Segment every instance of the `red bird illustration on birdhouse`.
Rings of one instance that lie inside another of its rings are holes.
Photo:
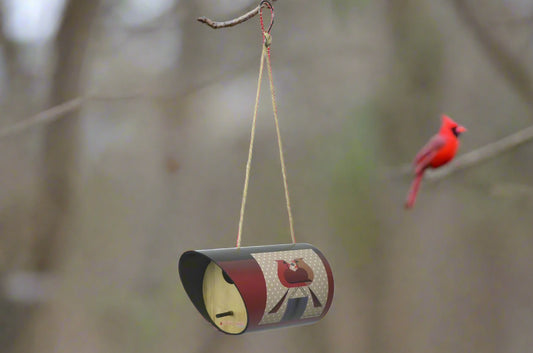
[[[278,277],[282,285],[288,289],[279,301],[269,312],[270,314],[275,313],[278,311],[287,297],[290,290],[292,295],[299,291],[306,297],[309,297],[304,288],[306,288],[311,296],[314,307],[321,307],[322,305],[316,295],[309,286],[313,282],[314,274],[310,266],[300,257],[289,262],[282,260],[276,260],[278,265],[277,270]]]
[[[297,243],[233,248],[224,248],[187,251],[181,255],[178,266],[180,279],[187,294],[202,316],[211,324],[224,333],[235,335],[253,331],[308,324],[318,321],[326,315],[332,303],[334,291],[333,275],[330,266],[323,254],[310,244]]]

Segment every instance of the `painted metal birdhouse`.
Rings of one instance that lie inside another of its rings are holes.
[[[334,289],[333,275],[329,264],[323,254],[309,243],[275,245],[188,251],[182,254],[179,261],[179,273],[184,289],[195,306],[204,318],[224,333],[231,334],[241,334],[245,332],[296,325],[310,324],[319,320],[326,314],[332,302]]]

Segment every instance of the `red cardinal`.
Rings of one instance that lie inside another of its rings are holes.
[[[303,258],[297,258],[290,262],[287,262],[283,260],[275,260],[278,265],[277,271],[279,280],[284,287],[288,288],[286,292],[274,307],[269,312],[269,314],[275,313],[279,310],[291,288],[308,286],[313,282],[314,274],[310,266],[304,262]],[[322,305],[316,295],[311,288],[307,287],[312,299],[314,307],[321,307]]]
[[[454,157],[459,146],[459,137],[461,133],[467,131],[465,127],[459,125],[446,115],[442,115],[442,123],[439,132],[429,140],[427,144],[420,150],[416,156],[414,163],[414,170],[415,178],[411,186],[405,205],[406,208],[413,208],[419,187],[424,173],[427,168],[437,168],[451,161]]]
[[[305,269],[294,266],[296,268],[291,270],[290,263],[283,260],[275,260],[278,264],[278,277],[283,286],[290,288],[295,287],[308,286],[312,281],[309,275]]]

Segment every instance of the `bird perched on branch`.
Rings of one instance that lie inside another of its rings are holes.
[[[414,171],[415,177],[413,181],[404,207],[408,209],[413,207],[415,202],[418,190],[424,173],[427,168],[438,168],[450,162],[454,157],[459,146],[459,139],[460,134],[466,131],[466,128],[458,124],[446,115],[442,115],[442,123],[439,132],[431,138],[428,142],[418,153],[415,158],[414,165]]]

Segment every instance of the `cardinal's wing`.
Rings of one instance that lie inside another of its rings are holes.
[[[428,166],[431,161],[435,156],[440,149],[445,145],[445,139],[439,135],[434,135],[428,142],[418,153],[415,158],[414,164],[415,174],[418,174],[428,167]]]
[[[306,271],[300,268],[295,271],[287,270],[285,272],[285,278],[287,282],[292,284],[296,283],[309,282],[309,280],[308,275]]]

